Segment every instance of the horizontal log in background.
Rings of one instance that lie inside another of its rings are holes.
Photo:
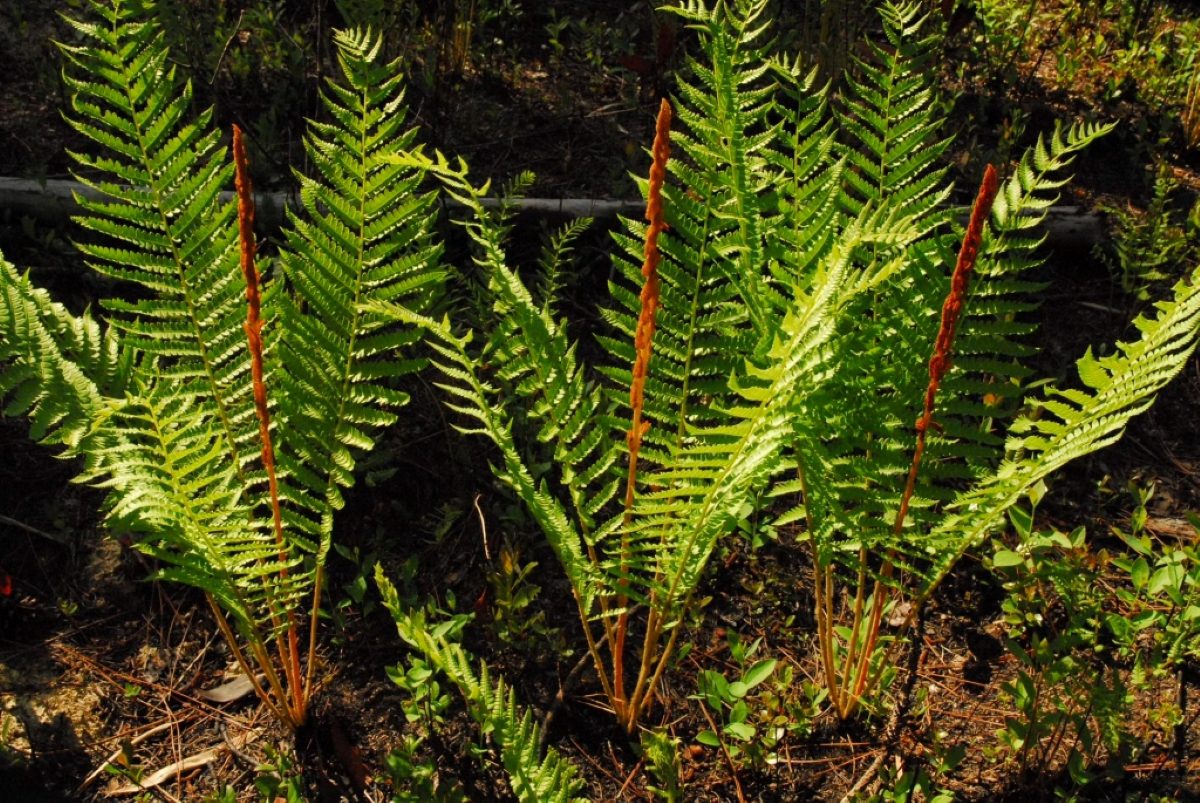
[[[108,197],[76,181],[59,179],[37,180],[0,177],[0,209],[48,223],[62,222],[80,211],[74,195],[100,199]],[[1050,209],[1045,226],[1047,246],[1057,250],[1075,251],[1089,249],[1105,236],[1102,216],[1079,206],[1057,206]],[[640,217],[644,209],[644,201],[568,198],[522,198],[508,202],[518,211],[546,215],[605,218],[620,214]],[[297,208],[297,193],[256,193],[256,218],[264,226],[276,228],[282,223],[284,209],[289,206]],[[484,199],[484,206],[495,207],[501,203],[501,198]],[[233,199],[233,192],[224,192],[222,198]]]

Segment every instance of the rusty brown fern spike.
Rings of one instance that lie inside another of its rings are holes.
[[[235,166],[235,184],[238,201],[238,225],[240,249],[240,265],[246,285],[247,316],[243,328],[246,334],[251,358],[251,377],[261,443],[261,457],[267,477],[274,532],[278,554],[278,573],[283,585],[287,583],[289,557],[284,534],[274,450],[270,428],[270,416],[264,373],[260,281],[255,263],[256,245],[254,230],[255,206],[247,153],[242,132],[238,126],[233,125],[233,154]],[[289,717],[297,726],[305,720],[307,697],[301,669],[298,626],[294,610],[289,606],[286,612],[286,647],[276,621],[276,638],[280,661],[284,669],[291,700],[284,703],[290,707]],[[278,618],[279,611],[273,611],[272,616]]]
[[[915,423],[916,441],[909,470],[892,529],[893,537],[900,538],[916,486],[929,428],[937,426],[933,419],[937,393],[950,366],[955,338],[982,240],[983,230],[999,188],[997,170],[990,163],[986,167],[951,278],[951,286],[942,306],[940,322],[928,368],[929,378],[924,397],[922,414]],[[853,627],[847,671],[853,666],[854,678],[850,694],[841,699],[843,717],[852,714],[870,683],[869,663],[876,643],[886,597],[885,583],[895,572],[895,554],[890,551],[885,558],[880,577],[874,584],[870,616],[866,624],[866,640],[855,666],[855,650],[862,619],[856,616]],[[859,559],[865,562],[867,556],[864,549]]]
[[[629,460],[624,503],[626,525],[630,521],[635,500],[638,462],[642,440],[651,423],[643,418],[645,385],[648,374],[661,289],[658,271],[661,256],[658,245],[659,234],[666,228],[663,211],[662,193],[670,151],[670,129],[672,114],[669,102],[664,98],[660,103],[653,146],[645,217],[648,222],[645,238],[642,274],[644,281],[639,297],[640,309],[635,335],[635,354],[630,391],[631,426],[627,434]],[[623,609],[618,617],[613,644],[613,683],[615,702],[619,707],[626,703],[624,684],[624,650],[628,627],[629,612]],[[622,572],[627,570],[628,542],[622,544]],[[617,600],[617,608],[625,608],[628,602],[623,593]],[[618,711],[618,715],[624,717],[624,712]]]
[[[951,353],[959,321],[982,240],[983,229],[999,188],[999,179],[995,167],[989,164],[986,168],[953,273],[950,291],[942,307],[940,325],[929,367],[930,380],[926,391],[923,414],[916,424],[918,435],[918,445],[914,460],[914,466],[918,464],[928,426],[932,423],[933,408],[937,391],[950,365]]]

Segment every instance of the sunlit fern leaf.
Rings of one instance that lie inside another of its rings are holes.
[[[500,453],[500,463],[492,467],[497,477],[511,486],[542,530],[568,576],[582,609],[589,612],[601,588],[600,579],[584,555],[584,545],[612,529],[611,523],[592,531],[591,527],[604,503],[615,494],[615,483],[598,483],[596,477],[610,471],[614,463],[612,444],[585,437],[586,432],[573,433],[574,441],[569,443],[554,435],[562,462],[562,481],[570,486],[566,502],[559,498],[558,488],[532,475],[513,435],[513,413],[503,401],[496,386],[480,378],[479,355],[470,347],[472,336],[456,336],[447,320],[438,321],[422,317],[398,305],[375,302],[368,309],[412,325],[424,326],[432,337],[429,344],[436,354],[434,365],[444,377],[438,385],[449,397],[447,407],[465,418],[468,423],[455,426],[463,433],[483,436],[493,442]],[[596,393],[582,393],[582,384],[567,379],[568,373],[555,373],[566,382],[555,389],[576,400],[575,415],[588,416],[588,406],[601,403]],[[526,293],[528,319],[555,327],[544,311],[536,309]],[[531,342],[545,346],[545,332],[532,326],[524,332]],[[607,489],[595,497],[587,492],[593,484]],[[559,429],[559,435],[573,430]]]
[[[1016,419],[1009,431],[1008,455],[993,474],[955,500],[946,517],[929,535],[930,542],[952,544],[952,549],[936,551],[935,571],[920,594],[924,598],[965,552],[979,545],[1003,521],[1004,513],[1053,472],[1076,459],[1119,441],[1130,419],[1151,407],[1156,394],[1183,370],[1200,340],[1200,273],[1175,285],[1171,298],[1156,305],[1155,315],[1134,321],[1140,339],[1118,343],[1112,354],[1096,358],[1090,350],[1077,362],[1080,387],[1049,386],[1034,403],[1034,412]]]
[[[26,416],[30,423],[30,437],[51,444],[64,444],[72,454],[103,410],[104,397],[123,394],[134,367],[135,351],[123,346],[115,330],[99,325],[88,312],[78,317],[70,313],[0,256],[0,401],[4,401],[3,416]]]
[[[1026,152],[997,197],[977,263],[969,303],[965,306],[955,345],[954,369],[948,376],[941,393],[939,424],[962,448],[981,447],[987,455],[994,455],[1002,437],[997,423],[1010,419],[1019,406],[1030,371],[1021,361],[1034,352],[1028,337],[1036,330],[1030,314],[1038,305],[1038,294],[1045,286],[1022,276],[1045,261],[1035,250],[1043,240],[1041,229],[1049,209],[1058,200],[1058,190],[1069,177],[1064,174],[1080,151],[1112,129],[1111,125],[1057,126],[1049,138],[1042,138]],[[995,456],[967,460],[976,474],[995,465]],[[936,447],[930,450],[936,461],[941,451]]]
[[[774,63],[781,97],[774,110],[783,121],[778,128],[778,141],[762,151],[781,179],[774,188],[778,195],[779,221],[767,246],[768,267],[778,288],[779,298],[788,301],[792,287],[806,287],[812,280],[812,273],[821,257],[828,253],[841,222],[839,205],[845,161],[833,159],[836,146],[833,120],[828,117],[827,87],[816,89],[817,70],[801,73],[800,65],[781,58]]]
[[[681,80],[673,107],[678,124],[672,132],[668,170],[674,181],[663,188],[667,229],[661,237],[660,298],[652,359],[654,368],[646,386],[644,417],[651,425],[644,438],[644,457],[649,467],[663,463],[693,432],[726,423],[718,400],[728,395],[728,378],[740,368],[740,357],[764,346],[775,327],[768,315],[771,289],[763,270],[773,177],[762,151],[776,134],[771,112],[766,3],[756,2],[709,6],[692,2],[671,9],[699,33],[701,55],[687,62],[688,79]],[[644,223],[625,220],[625,232],[614,235],[617,246],[614,262],[619,277],[610,287],[615,306],[601,312],[615,332],[598,339],[613,359],[600,369],[609,382],[618,415],[612,419],[618,434],[630,426],[628,391],[634,359],[633,334],[638,320]],[[643,194],[648,190],[644,180],[637,179]]]
[[[251,510],[242,497],[242,483],[224,451],[223,434],[215,418],[188,394],[180,391],[167,379],[140,390],[136,396],[111,400],[98,423],[99,442],[89,449],[89,466],[78,479],[108,490],[105,520],[112,531],[136,535],[140,548],[163,563],[156,576],[186,583],[213,595],[245,636],[255,640],[254,627],[270,634],[280,623],[272,623],[269,611],[283,609],[296,602],[305,578],[305,569],[294,559],[288,579],[279,577],[278,547],[268,526],[255,522]]]
[[[437,265],[441,249],[431,238],[433,195],[420,192],[421,171],[385,160],[414,146],[416,131],[406,127],[399,64],[381,62],[379,35],[359,30],[334,33],[342,80],[328,82],[322,98],[331,122],[311,122],[305,146],[317,178],[298,175],[302,212],[290,214],[282,265],[293,296],[281,304],[278,389],[279,465],[285,474],[286,496],[294,504],[289,523],[324,543],[331,531],[332,511],[342,507],[341,490],[352,484],[355,454],[371,448],[379,431],[396,420],[394,410],[408,399],[390,380],[413,370],[420,363],[398,359],[420,336],[360,307],[371,300],[399,302],[415,310],[427,309],[439,294],[444,274]]]
[[[531,712],[518,706],[514,690],[501,679],[492,678],[485,662],[476,672],[473,658],[457,643],[446,638],[446,625],[430,626],[422,610],[405,610],[395,589],[377,566],[375,578],[385,605],[393,617],[402,639],[434,667],[449,678],[463,695],[472,718],[495,745],[515,796],[523,803],[570,803],[586,800],[578,796],[584,785],[576,768],[552,748],[545,747],[543,730],[534,722]]]
[[[450,386],[461,388],[458,397],[467,401],[473,418],[481,419],[488,436],[502,449],[506,461],[520,453],[512,436],[515,419],[530,422],[538,441],[549,446],[557,476],[537,477],[512,465],[504,474],[530,502],[546,513],[545,522],[569,522],[569,532],[556,525],[552,541],[571,574],[578,576],[580,539],[593,539],[613,513],[608,507],[618,488],[617,446],[598,434],[611,406],[595,386],[587,382],[564,323],[555,319],[549,307],[535,298],[518,275],[508,267],[504,246],[504,222],[484,209],[480,200],[484,189],[472,187],[463,172],[444,162],[427,164],[443,181],[451,193],[469,208],[470,217],[461,223],[478,249],[476,260],[484,269],[494,319],[482,352],[468,355],[466,343],[438,327],[431,331],[446,343],[440,350],[453,362],[440,364],[455,371]],[[494,366],[487,382],[476,375],[482,359]],[[556,497],[553,507],[566,506],[550,515],[549,498]]]
[[[781,223],[775,227],[782,274],[802,287],[811,279],[817,256],[844,235],[847,222],[836,206],[855,213],[870,210],[876,221],[904,219],[905,237],[892,243],[882,236],[850,256],[853,261],[879,277],[873,292],[858,296],[840,318],[829,358],[836,371],[828,371],[803,406],[795,410],[796,431],[792,457],[806,479],[805,515],[821,561],[856,562],[861,543],[889,540],[894,512],[904,486],[912,452],[911,427],[918,413],[927,378],[924,369],[937,327],[936,311],[944,297],[948,271],[943,243],[949,217],[941,205],[949,191],[938,158],[946,143],[937,139],[941,120],[932,82],[923,68],[931,39],[921,34],[922,15],[915,3],[881,7],[886,44],[871,46],[871,59],[857,60],[844,92],[838,99],[836,162],[816,158],[830,148],[819,118],[812,115],[811,78],[805,83],[793,71],[779,70],[790,103],[783,107],[791,120],[782,128],[802,174],[788,168],[788,149],[774,157],[795,180],[782,182]],[[794,470],[778,477],[773,497],[800,490]],[[921,475],[922,487],[936,489],[937,466]],[[782,520],[794,520],[799,510],[786,511]],[[927,505],[918,499],[914,519]]]
[[[737,514],[748,496],[761,491],[779,470],[781,449],[793,436],[795,414],[805,408],[830,374],[830,363],[836,361],[837,324],[860,296],[869,296],[886,273],[856,264],[851,256],[863,245],[886,243],[900,247],[920,232],[907,218],[865,212],[848,226],[834,248],[824,257],[809,290],[796,292],[793,307],[784,317],[769,352],[759,361],[746,362],[743,375],[729,378],[730,396],[723,404],[726,423],[696,431],[646,482],[651,487],[638,498],[628,530],[629,550],[604,566],[630,589],[630,596],[662,613],[669,629],[677,623],[718,539],[732,531]]]
[[[924,7],[915,2],[885,3],[879,8],[887,47],[870,43],[873,59],[855,59],[855,68],[847,75],[848,89],[840,98],[845,109],[839,115],[843,130],[848,134],[844,152],[852,168],[845,173],[849,186],[844,200],[852,210],[869,201],[877,203],[892,196],[903,203],[918,205],[928,213],[944,195],[944,169],[935,166],[951,140],[938,138],[941,118],[934,101],[934,83],[928,63],[932,49],[933,35],[921,32],[927,22]]]
[[[553,315],[556,311],[555,307],[566,283],[568,268],[576,240],[594,223],[593,218],[577,218],[548,235],[538,260],[538,268],[540,275],[536,295]]]
[[[239,470],[253,459],[255,431],[240,301],[243,289],[237,263],[234,205],[218,197],[233,175],[208,109],[191,122],[191,86],[177,77],[160,30],[149,20],[144,3],[87,1],[88,21],[68,19],[83,43],[60,46],[68,63],[63,76],[71,95],[67,123],[104,150],[104,155],[76,152],[77,179],[98,193],[99,199],[79,194],[76,199],[85,213],[75,219],[94,236],[76,244],[94,269],[110,277],[139,284],[153,293],[137,301],[106,300],[110,323],[123,332],[128,345],[158,358],[161,372],[210,408],[221,424],[227,455]]]

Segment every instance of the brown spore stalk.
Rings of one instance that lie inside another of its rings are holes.
[[[626,524],[630,520],[636,492],[637,467],[642,440],[650,425],[643,417],[645,385],[652,353],[652,345],[660,296],[660,280],[657,272],[661,257],[658,245],[659,234],[666,228],[663,210],[662,191],[667,172],[667,164],[670,154],[670,128],[673,112],[665,97],[661,102],[656,121],[656,130],[653,146],[645,217],[648,222],[644,243],[644,259],[641,272],[644,280],[639,297],[640,309],[635,335],[635,352],[630,391],[632,421],[627,436],[629,455],[626,492],[624,501]],[[613,646],[613,685],[618,706],[624,703],[624,647],[628,624],[628,612],[622,612],[618,619]],[[627,539],[622,540],[622,569],[627,568]],[[618,599],[618,607],[624,606],[626,601],[623,595]]]
[[[270,415],[264,378],[261,303],[258,274],[255,263],[256,245],[254,230],[255,205],[246,149],[241,129],[235,124],[233,128],[233,155],[235,166],[235,184],[238,201],[238,220],[240,251],[240,265],[246,284],[247,317],[243,327],[247,337],[251,360],[251,379],[262,447],[261,458],[267,475],[275,538],[278,551],[279,577],[286,582],[288,575],[287,560],[273,444],[270,429]],[[293,717],[304,720],[305,698],[301,675],[297,626],[293,610],[287,612],[288,645],[286,651],[279,642],[280,659],[285,668],[292,694]]]
[[[951,278],[951,285],[942,307],[940,323],[928,369],[929,377],[924,398],[922,414],[915,423],[917,439],[905,486],[893,525],[893,536],[898,538],[903,528],[914,492],[929,428],[936,425],[933,420],[933,412],[939,387],[950,367],[954,341],[982,240],[983,230],[999,188],[997,169],[989,163],[986,167]],[[877,637],[884,604],[882,579],[875,582],[871,615],[867,630],[867,641],[859,658],[851,700],[857,700],[869,682],[867,669]],[[889,552],[881,573],[884,580],[894,573],[894,553]],[[858,627],[857,621],[852,629],[851,660],[852,664]]]

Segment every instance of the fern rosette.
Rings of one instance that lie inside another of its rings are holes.
[[[109,528],[133,534],[139,548],[161,561],[157,575],[203,590],[231,647],[259,696],[291,728],[304,722],[313,687],[322,573],[343,488],[350,487],[357,455],[368,449],[407,398],[392,383],[419,363],[394,356],[420,336],[360,310],[368,300],[392,300],[423,310],[439,295],[442,277],[430,231],[431,194],[419,192],[420,172],[383,161],[412,146],[416,132],[404,128],[403,95],[397,65],[379,62],[380,38],[363,30],[336,34],[343,80],[330,82],[325,95],[330,122],[313,122],[307,148],[320,177],[301,177],[301,209],[291,215],[281,262],[285,279],[258,288],[246,149],[236,135],[241,212],[224,195],[235,172],[208,109],[190,120],[191,87],[177,78],[150,3],[87,1],[87,21],[70,20],[82,43],[63,46],[71,100],[68,121],[99,150],[74,155],[89,195],[76,198],[84,212],[77,220],[89,236],[78,244],[93,269],[139,289],[102,303],[109,329],[102,329],[88,316],[72,318],[4,264],[0,390],[9,398],[7,412],[29,414],[34,436],[86,457],[81,479],[109,490],[105,506]],[[307,621],[307,665],[299,658]]]

